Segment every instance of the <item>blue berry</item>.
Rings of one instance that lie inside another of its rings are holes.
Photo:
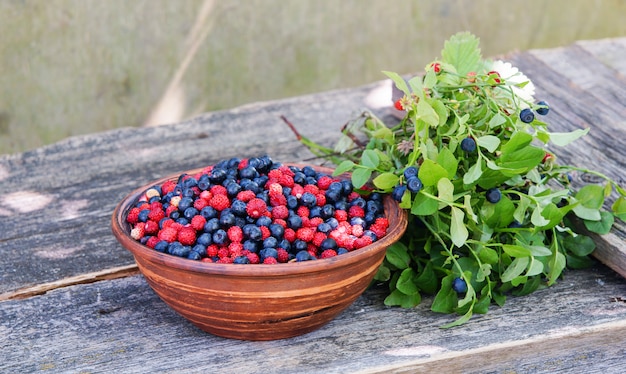
[[[455,292],[459,293],[463,293],[467,292],[467,285],[465,280],[459,277],[456,277],[452,282],[452,288]]]
[[[169,244],[167,241],[163,240],[157,242],[154,248],[156,251],[161,252],[165,252],[168,248]]]
[[[524,108],[520,113],[520,120],[525,123],[531,123],[534,119],[534,114],[530,108]]]
[[[547,115],[549,111],[549,106],[547,102],[545,101],[539,101],[537,104],[541,106],[543,106],[535,110],[540,115]]]
[[[406,185],[395,185],[393,189],[391,195],[393,199],[399,202],[401,201],[404,194],[407,188]]]
[[[302,250],[298,252],[297,253],[295,257],[297,262],[312,260],[315,258],[311,256],[309,252],[305,250]]]
[[[403,174],[406,179],[408,179],[414,176],[417,176],[418,172],[418,168],[414,166],[409,166],[411,167],[408,167],[404,170]]]
[[[320,247],[321,250],[331,249],[335,250],[338,246],[336,241],[332,238],[326,238],[321,242]]]
[[[228,239],[228,237],[226,231],[222,229],[218,229],[213,233],[212,237],[213,243],[218,244],[216,245],[221,245],[225,244]]]
[[[461,149],[466,152],[468,153],[472,153],[476,151],[476,143],[474,139],[470,137],[467,137],[461,141]]]
[[[423,186],[421,180],[416,176],[412,176],[407,179],[406,183],[407,189],[411,192],[415,193],[419,192],[422,188]]]
[[[502,196],[501,192],[498,188],[492,188],[487,191],[486,196],[487,201],[494,204],[499,202]]]

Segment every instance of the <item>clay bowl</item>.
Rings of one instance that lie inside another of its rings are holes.
[[[387,195],[384,200],[385,213],[390,223],[387,235],[368,246],[331,258],[303,262],[268,265],[245,265],[206,263],[182,258],[156,251],[139,243],[129,236],[130,228],[125,219],[127,213],[145,190],[154,185],[178,178],[178,174],[152,182],[133,191],[118,204],[112,216],[112,232],[123,247],[132,252],[139,269],[151,287],[167,305],[202,330],[221,337],[248,340],[273,340],[298,336],[317,329],[330,321],[354,302],[368,287],[384,258],[386,248],[400,238],[407,226],[407,214]],[[333,170],[325,168],[315,168],[320,171],[330,174]],[[187,172],[193,175],[199,169]]]

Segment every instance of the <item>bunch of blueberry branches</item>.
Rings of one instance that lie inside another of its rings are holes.
[[[624,220],[626,216],[626,190],[603,174],[582,168],[559,164],[547,145],[566,146],[587,133],[589,129],[563,133],[550,132],[548,123],[542,120],[551,110],[545,101],[535,102],[533,82],[507,62],[482,60],[477,38],[468,33],[460,33],[451,37],[444,45],[441,58],[429,64],[423,74],[407,80],[395,73],[385,72],[404,96],[393,105],[405,115],[397,124],[390,126],[368,111],[342,128],[341,137],[333,150],[302,137],[298,137],[313,153],[329,159],[337,165],[336,174],[351,172],[353,185],[361,190],[390,193],[409,214],[409,227],[401,240],[391,246],[375,280],[389,284],[389,294],[384,301],[386,305],[410,308],[420,304],[423,294],[435,295],[431,307],[432,311],[460,315],[449,327],[464,323],[475,313],[486,313],[493,303],[503,305],[508,295],[524,295],[557,282],[565,268],[582,268],[592,263],[589,257],[596,243],[579,228],[601,234],[608,234],[616,218]],[[592,173],[601,182],[576,188],[571,182],[573,173]],[[616,196],[609,210],[604,207]]]

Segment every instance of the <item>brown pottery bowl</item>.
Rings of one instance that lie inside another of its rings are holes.
[[[407,215],[389,195],[384,197],[385,214],[389,221],[389,228],[386,235],[370,245],[332,258],[290,263],[246,265],[208,263],[186,259],[159,252],[139,243],[130,236],[130,226],[125,219],[128,212],[144,191],[153,185],[176,179],[180,173],[150,183],[137,189],[124,198],[115,209],[112,218],[112,232],[123,247],[132,252],[139,269],[151,287],[163,301],[178,313],[202,330],[222,337],[249,340],[270,340],[294,337],[317,329],[330,321],[354,302],[368,287],[384,258],[386,248],[401,237],[407,227]],[[332,174],[331,168],[314,167],[319,171]],[[193,175],[201,169],[186,172]]]

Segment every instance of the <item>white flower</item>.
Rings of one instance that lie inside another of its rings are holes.
[[[507,84],[512,90],[515,96],[514,99],[518,106],[525,108],[530,106],[534,101],[535,86],[526,76],[510,63],[499,60],[494,61],[489,69],[493,71],[497,71]]]

